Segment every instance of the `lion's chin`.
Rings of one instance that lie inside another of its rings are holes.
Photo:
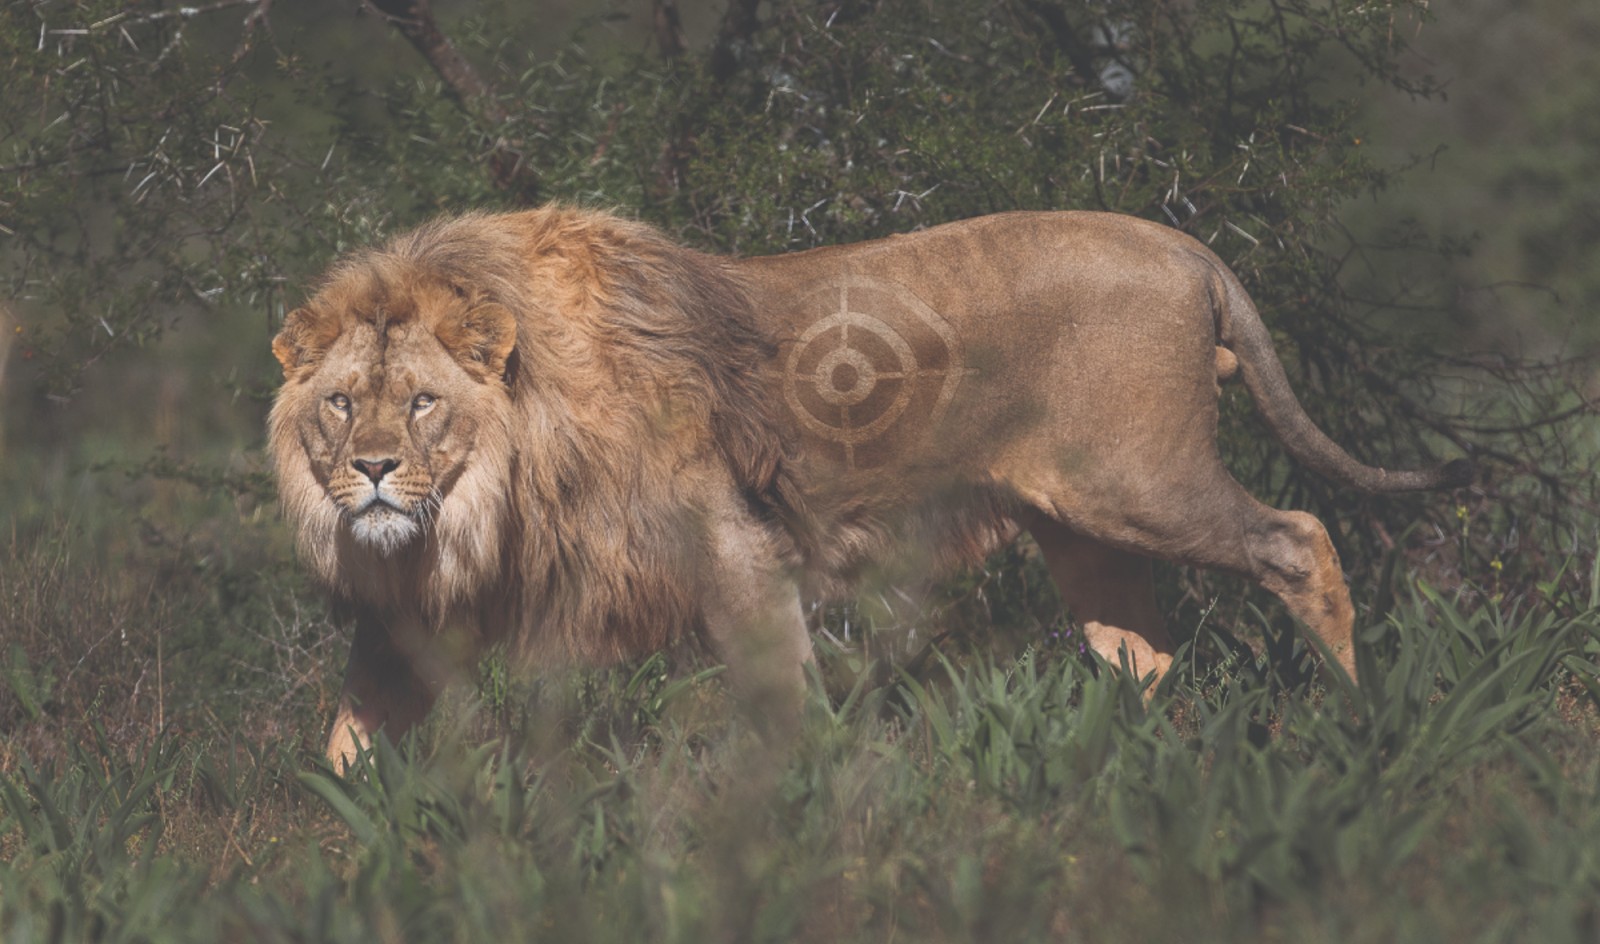
[[[367,510],[352,518],[350,524],[352,534],[358,542],[384,556],[394,553],[420,535],[422,528],[416,519],[386,505],[374,505]]]

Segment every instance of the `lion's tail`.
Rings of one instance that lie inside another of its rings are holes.
[[[1294,459],[1335,482],[1369,492],[1389,492],[1451,488],[1468,485],[1476,478],[1475,466],[1467,459],[1457,459],[1426,470],[1388,470],[1362,464],[1321,431],[1305,412],[1291,388],[1269,332],[1238,278],[1217,260],[1207,258],[1220,278],[1223,294],[1218,326],[1221,343],[1236,355],[1242,378],[1264,420]]]

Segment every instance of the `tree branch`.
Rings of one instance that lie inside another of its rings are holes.
[[[490,173],[497,187],[528,203],[538,202],[540,190],[536,172],[525,163],[520,149],[501,133],[511,119],[492,86],[486,82],[437,25],[428,0],[367,0],[368,4],[402,34],[430,65],[443,82],[448,93],[469,117],[494,139],[488,158]]]
[[[686,51],[687,47],[676,0],[653,0],[653,21],[658,48],[663,58],[670,59],[678,57]]]
[[[451,96],[473,117],[487,124],[503,123],[509,117],[489,86],[436,25],[428,0],[368,0],[369,4],[403,35],[428,62],[443,81]]]
[[[738,68],[741,48],[747,45],[759,26],[757,15],[758,0],[729,0],[728,6],[721,21],[715,45],[712,50],[710,59],[712,75],[718,83],[726,82]]]
[[[1074,71],[1085,84],[1092,88],[1101,86],[1099,71],[1094,62],[1094,54],[1089,44],[1082,40],[1062,9],[1052,4],[1035,0],[1023,0],[1022,5],[1044,23],[1054,37],[1058,49],[1067,57]]]

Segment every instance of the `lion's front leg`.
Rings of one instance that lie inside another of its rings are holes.
[[[427,716],[445,681],[433,660],[406,651],[418,647],[398,645],[392,632],[413,640],[421,635],[401,626],[389,627],[376,615],[362,613],[357,619],[355,633],[341,691],[339,706],[327,743],[326,757],[336,770],[346,771],[355,765],[358,754],[370,747],[373,735],[381,728],[394,740]]]
[[[805,667],[813,660],[812,649],[801,606],[797,584],[776,553],[771,536],[743,508],[729,509],[720,514],[713,513],[709,528],[711,560],[701,587],[701,605],[707,641],[728,667],[730,681],[743,707],[765,732],[775,734],[791,729],[799,719],[805,688]]]

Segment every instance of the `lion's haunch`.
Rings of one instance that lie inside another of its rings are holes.
[[[1351,606],[1332,545],[1315,518],[1258,504],[1221,467],[1214,443],[1219,385],[1238,375],[1291,455],[1338,481],[1374,491],[1463,484],[1472,470],[1460,461],[1430,472],[1387,472],[1359,463],[1314,427],[1293,397],[1257,313],[1235,277],[1205,247],[1167,228],[1105,213],[1017,213],[978,218],[888,240],[758,259],[722,260],[677,247],[649,228],[608,214],[556,208],[441,220],[340,261],[272,343],[285,375],[268,426],[283,502],[306,562],[357,628],[329,757],[347,763],[380,727],[396,733],[423,717],[439,691],[491,645],[504,644],[521,664],[626,658],[695,633],[726,661],[745,702],[767,719],[793,716],[809,652],[801,596],[843,593],[862,572],[896,560],[934,568],[977,558],[1025,528],[1035,537],[1067,604],[1099,654],[1140,674],[1166,671],[1173,651],[1150,592],[1152,557],[1242,573],[1280,596],[1352,673]]]

